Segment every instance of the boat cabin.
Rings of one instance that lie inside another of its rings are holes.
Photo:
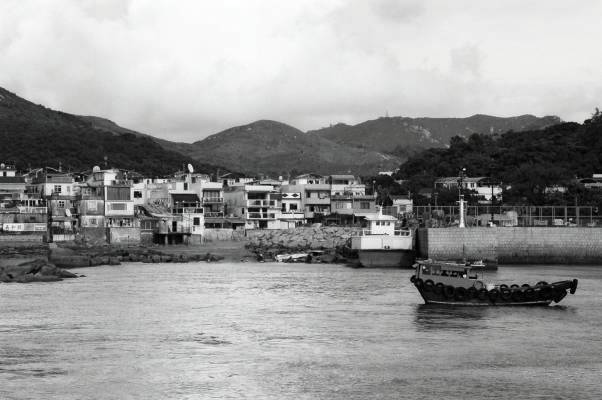
[[[396,229],[397,218],[389,215],[382,215],[382,208],[379,208],[378,213],[366,216],[365,219],[367,223],[367,229],[363,229],[359,234],[360,236],[371,235],[407,236],[411,236],[411,231],[408,229]]]
[[[462,286],[466,288],[473,286],[478,288],[483,287],[483,283],[479,278],[477,272],[473,270],[469,264],[450,262],[434,262],[429,261],[416,263],[416,278],[420,278],[424,281],[431,280],[435,284],[440,283],[457,287]]]

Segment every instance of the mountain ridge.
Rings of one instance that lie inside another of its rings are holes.
[[[0,132],[7,136],[26,132],[31,143],[44,142],[45,133],[68,143],[70,157],[65,157],[65,148],[48,156],[41,156],[45,150],[34,146],[21,154],[2,149],[0,157],[20,157],[26,154],[35,162],[59,161],[78,165],[103,158],[100,153],[108,153],[109,159],[156,174],[169,167],[187,162],[195,163],[202,169],[213,172],[218,168],[246,173],[252,175],[286,175],[305,172],[312,172],[324,174],[351,173],[362,175],[375,175],[378,171],[395,169],[409,157],[429,148],[447,148],[453,136],[467,137],[474,133],[493,135],[506,132],[541,129],[561,122],[560,118],[552,116],[538,117],[528,114],[512,117],[498,117],[482,114],[475,114],[467,118],[396,117],[383,117],[351,125],[340,123],[316,130],[302,131],[290,125],[274,120],[264,119],[226,129],[191,143],[170,141],[123,127],[108,119],[96,116],[80,116],[50,109],[21,98],[0,87]],[[92,154],[86,155],[74,144],[73,140],[84,140],[83,147],[92,148]],[[152,157],[159,159],[160,167],[152,167]],[[55,140],[50,148],[61,147],[61,143]]]

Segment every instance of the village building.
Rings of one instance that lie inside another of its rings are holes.
[[[36,241],[41,241],[46,233],[47,229],[47,211],[46,202],[38,195],[31,198],[26,194],[27,186],[26,177],[19,175],[14,165],[2,163],[0,165],[0,239],[13,240],[13,235],[26,235]]]
[[[241,218],[242,226],[246,229],[280,229],[281,196],[280,192],[276,191],[273,186],[269,185],[246,184],[244,185],[228,187],[224,189],[224,199],[227,213],[229,217],[237,218]]]
[[[463,190],[476,192],[478,197],[488,202],[492,201],[493,196],[497,202],[501,201],[503,189],[498,183],[494,184],[489,177],[461,177],[463,178],[457,177],[446,177],[438,178],[434,183],[435,190],[442,188],[448,189],[457,189],[461,181]]]
[[[45,168],[30,172],[31,182],[27,185],[26,192],[28,197],[33,200],[43,200],[47,206],[48,229],[48,241],[62,241],[73,240],[79,225],[78,222],[78,216],[76,184],[72,175],[61,171],[50,168]]]

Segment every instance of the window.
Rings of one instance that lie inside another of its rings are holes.
[[[89,221],[90,225],[92,225],[96,226],[97,224],[97,219],[95,218],[91,218]]]
[[[61,193],[62,189],[61,185],[54,185],[53,192],[56,193]]]
[[[184,190],[188,190],[188,184],[186,181],[184,184]]]
[[[194,217],[193,220],[193,225],[195,226],[199,226],[200,224],[200,218],[198,217]]]
[[[110,203],[110,209],[116,211],[123,211],[127,210],[127,204],[125,203]]]
[[[297,209],[297,204],[290,204],[289,206],[289,210],[297,210],[298,208]]]
[[[363,209],[369,209],[370,207],[370,202],[362,202],[364,201],[360,202],[360,208]]]
[[[59,200],[57,203],[57,208],[59,208],[64,209],[65,207],[65,201],[63,200]]]
[[[133,196],[135,198],[142,198],[142,192],[140,191],[134,191]]]

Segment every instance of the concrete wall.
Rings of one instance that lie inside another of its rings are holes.
[[[121,227],[117,228],[107,228],[108,232],[107,234],[109,243],[112,244],[139,244],[141,240],[139,228],[132,228]]]
[[[231,229],[209,228],[205,228],[203,235],[203,242],[224,241],[240,241],[245,240],[245,231],[242,229],[235,230]]]
[[[84,227],[80,228],[80,232],[78,236],[80,236],[85,239],[86,242],[94,245],[102,245],[107,243],[106,228],[102,227]]]
[[[42,243],[44,238],[44,234],[17,234],[19,235],[11,234],[0,234],[0,242],[7,243],[15,243],[19,242],[32,243]]]
[[[417,247],[419,256],[437,259],[478,259],[497,260],[499,264],[544,263],[558,264],[587,263],[602,263],[602,228],[585,228],[573,227],[569,228],[553,227],[501,227],[495,228],[479,227],[477,228],[430,228],[420,229],[418,234]]]

